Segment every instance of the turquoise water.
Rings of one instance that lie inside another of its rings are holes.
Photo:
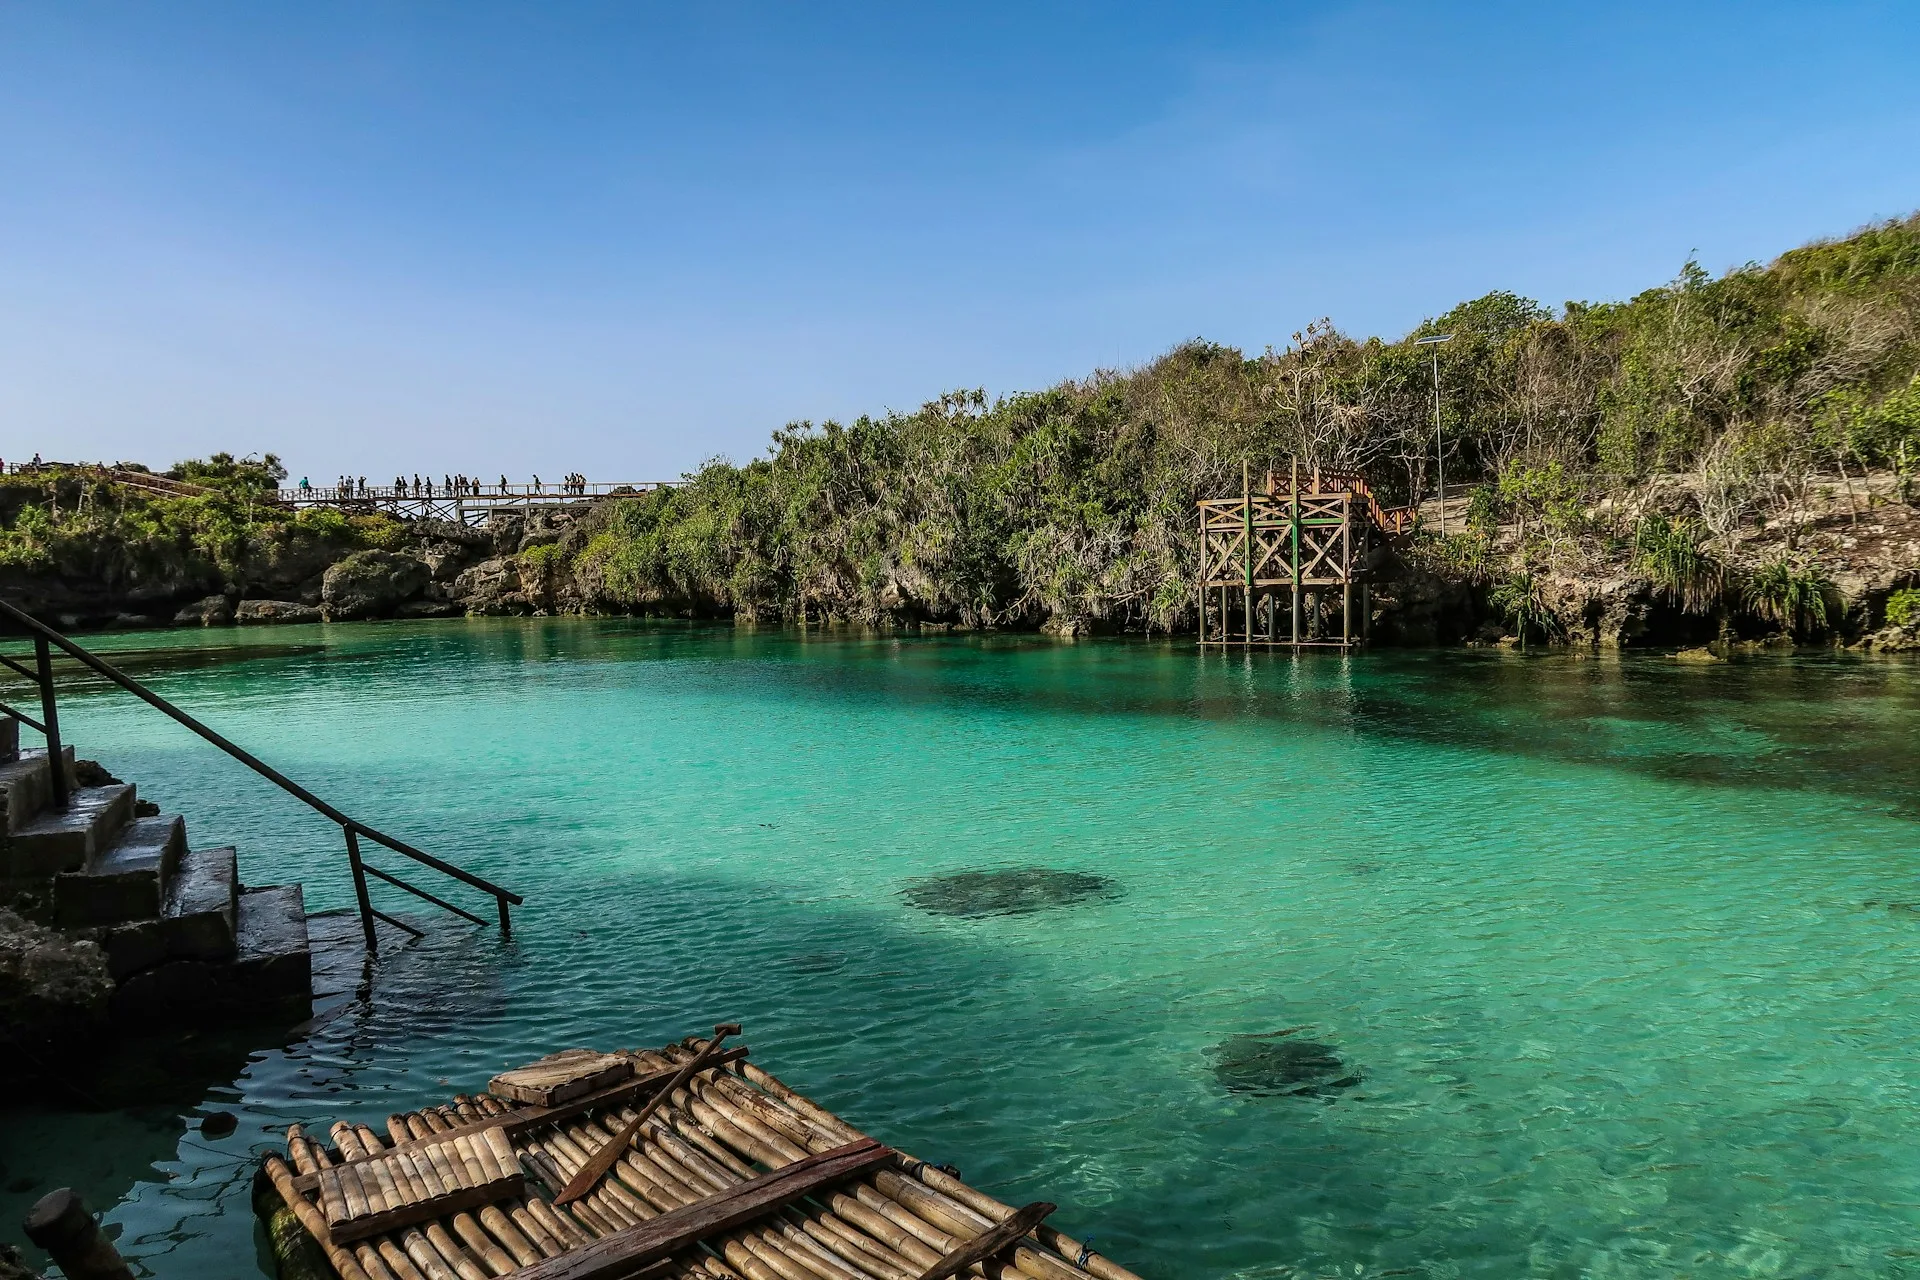
[[[157,687],[348,809],[527,894],[511,945],[454,921],[385,960],[369,996],[307,1038],[231,1062],[206,1096],[109,1111],[14,1115],[2,1140],[11,1227],[30,1167],[114,1199],[123,1247],[161,1275],[251,1275],[257,1264],[242,1158],[291,1120],[382,1119],[559,1046],[652,1044],[738,1018],[759,1060],[867,1130],[1012,1201],[1055,1199],[1059,1223],[1149,1277],[1920,1275],[1920,1071],[1920,666],[1835,659],[1773,659],[1721,665],[1466,653],[1224,657],[1182,644],[808,635],[577,620],[510,620],[113,637],[117,649],[261,645],[208,666],[149,651],[129,659]],[[336,832],[127,697],[96,691],[69,700],[70,738],[189,821],[196,843],[234,842],[249,881],[304,880],[312,909],[349,903]],[[971,919],[928,914],[902,892],[939,873],[1031,866],[1109,878],[1110,892],[1055,909]],[[1292,1030],[1333,1052],[1359,1081],[1294,1096],[1229,1091],[1209,1052],[1229,1037]],[[215,1142],[185,1128],[207,1106],[238,1111],[241,1131]]]

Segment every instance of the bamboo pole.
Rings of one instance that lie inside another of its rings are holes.
[[[931,1260],[916,1256],[916,1251],[901,1250],[912,1264],[924,1270],[964,1242],[989,1231],[997,1225],[955,1203],[930,1213],[921,1211],[939,1203],[929,1191],[915,1204],[896,1194],[905,1186],[901,1180],[883,1172],[872,1187],[856,1184],[852,1197],[867,1209],[893,1222],[936,1255]],[[725,1114],[725,1119],[774,1154],[778,1150],[767,1145],[768,1127],[754,1120],[744,1108],[724,1097],[720,1082],[698,1081],[703,1100]],[[1034,1280],[1073,1280],[1086,1274],[1027,1246],[1017,1246],[1011,1253],[1012,1269]],[[823,1150],[837,1144],[832,1136],[819,1139]]]
[[[293,1171],[302,1175],[313,1174],[334,1164],[324,1148],[308,1140],[302,1127],[296,1124],[287,1129],[287,1145]],[[376,1253],[364,1242],[358,1242],[351,1247],[350,1255],[371,1280],[394,1280]],[[325,1227],[325,1213],[316,1208],[315,1213],[323,1234],[315,1234],[315,1238],[325,1250],[330,1236]],[[344,1214],[344,1207],[335,1199],[336,1212]],[[307,1219],[302,1215],[303,1225],[309,1225]],[[324,1189],[316,1194],[325,1196]]]
[[[1014,1207],[1001,1203],[959,1179],[902,1152],[903,1163],[916,1180],[966,1206],[997,1225],[1016,1212]],[[765,1092],[804,1113],[844,1141],[853,1141],[865,1136],[844,1121],[751,1062],[743,1060],[726,1069],[759,1086]],[[1135,1273],[1092,1251],[1081,1242],[1044,1223],[1033,1234],[1048,1249],[1063,1258],[1076,1259],[1085,1254],[1088,1262],[1075,1265],[1075,1271],[1105,1280],[1142,1280]]]
[[[269,1156],[264,1163],[267,1175],[282,1199],[321,1248],[328,1261],[344,1280],[375,1280],[360,1265],[353,1253],[331,1242],[323,1214],[293,1187],[294,1173],[278,1156]]]

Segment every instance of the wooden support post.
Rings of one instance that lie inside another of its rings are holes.
[[[1343,616],[1342,647],[1351,647],[1352,583],[1352,558],[1351,553],[1352,503],[1350,494],[1342,496],[1342,560]]]
[[[1253,642],[1253,613],[1254,571],[1253,548],[1254,537],[1251,498],[1250,461],[1243,459],[1243,505],[1244,615],[1245,643],[1249,648]]]
[[[1196,587],[1196,604],[1198,615],[1198,643],[1203,649],[1207,641],[1207,593],[1206,588],[1207,572],[1211,554],[1207,526],[1207,509],[1202,504],[1199,509],[1199,560]]]
[[[1292,459],[1289,495],[1290,529],[1291,540],[1292,642],[1297,650],[1301,639],[1300,617],[1301,605],[1300,561],[1300,498],[1298,457]]]
[[[33,1205],[24,1222],[25,1232],[31,1241],[49,1254],[69,1280],[133,1280],[132,1273],[113,1245],[106,1237],[78,1194],[68,1187],[47,1194]]]

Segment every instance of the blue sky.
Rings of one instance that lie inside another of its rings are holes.
[[[298,476],[421,471],[670,478],[709,456],[754,457],[780,423],[906,408],[958,386],[1005,393],[1143,361],[1194,335],[1259,351],[1325,314],[1349,331],[1397,334],[1464,298],[1505,287],[1545,300],[1623,297],[1672,276],[1690,253],[1715,270],[1920,207],[1920,4],[1562,5],[805,5],[172,3],[0,2],[0,454],[170,461],[219,449],[279,451]]]

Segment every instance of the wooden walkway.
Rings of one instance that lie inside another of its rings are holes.
[[[452,521],[467,525],[483,525],[494,511],[526,511],[534,508],[587,504],[672,487],[669,482],[596,482],[570,486],[563,484],[487,484],[458,487],[451,492],[443,485],[398,488],[391,486],[281,488],[276,494],[278,502],[295,509],[329,507],[359,513],[382,512],[411,520],[428,519]]]
[[[746,1060],[745,1047],[721,1048],[731,1024],[707,1041],[692,1039],[654,1051],[568,1051],[494,1078],[487,1092],[386,1119],[386,1135],[343,1120],[330,1126],[331,1146],[290,1127],[284,1156],[268,1156],[259,1175],[299,1224],[285,1224],[277,1206],[268,1223],[276,1242],[309,1235],[340,1280],[611,1280],[615,1277],[700,1280],[941,1280],[960,1275],[1029,1280],[1140,1280],[1131,1272],[1044,1223],[1056,1206],[1040,1202],[1017,1210],[966,1185],[956,1174],[882,1145]]]

